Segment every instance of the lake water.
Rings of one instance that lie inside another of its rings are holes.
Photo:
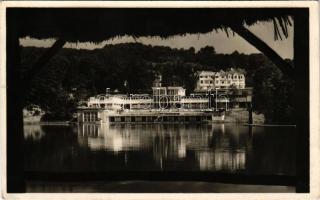
[[[120,171],[205,171],[246,174],[273,175],[277,174],[286,175],[295,175],[296,157],[296,131],[294,127],[250,127],[242,125],[232,124],[126,124],[111,125],[107,124],[101,125],[86,124],[72,126],[24,125],[25,149],[25,170],[39,172],[97,172]]]

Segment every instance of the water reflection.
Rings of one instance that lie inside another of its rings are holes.
[[[42,129],[42,127],[37,124],[28,124],[30,125],[25,125],[24,128],[24,137],[25,139],[40,140],[45,134],[45,133]]]
[[[246,158],[245,151],[232,152],[230,151],[220,151],[210,152],[206,151],[208,152],[201,152],[197,153],[197,157],[199,162],[200,169],[203,170],[225,171],[232,171],[241,170],[245,169],[245,164]]]
[[[163,169],[163,162],[172,160],[175,161],[183,161],[191,158],[187,156],[194,157],[198,165],[200,170],[212,170],[235,171],[245,169],[246,153],[245,155],[246,143],[240,141],[240,135],[246,131],[247,127],[238,127],[239,131],[232,131],[233,135],[226,131],[225,124],[209,125],[176,125],[178,124],[164,125],[157,124],[149,125],[135,125],[125,124],[111,125],[105,124],[101,125],[89,124],[83,124],[78,126],[78,142],[83,146],[87,146],[93,151],[107,151],[117,155],[119,152],[136,151],[145,151],[152,152],[154,161]],[[126,155],[123,159],[127,160]],[[246,138],[241,140],[245,141]]]
[[[282,174],[295,175],[295,129],[286,127],[251,127],[233,124],[121,124],[109,125],[83,124],[75,126],[55,126],[25,125],[25,170],[36,171],[108,171],[112,170],[135,171],[181,171],[218,171],[232,173],[261,174]]]

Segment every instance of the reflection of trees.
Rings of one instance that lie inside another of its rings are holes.
[[[24,128],[24,138],[27,139],[29,138],[33,140],[37,140],[41,139],[44,135],[45,134],[41,127],[42,126],[31,124],[25,124],[23,128]]]
[[[247,158],[247,171],[254,174],[278,174],[295,175],[296,167],[296,143],[296,128],[292,127],[254,127],[253,130],[253,134],[251,144],[251,150],[248,151]]]
[[[66,126],[45,126],[35,125],[32,128],[27,126],[25,127],[24,132],[25,136],[27,135],[31,135],[33,130],[41,130],[42,137],[38,138],[30,137],[25,137],[24,146],[24,154],[25,158],[24,160],[25,170],[30,171],[67,171],[73,168],[72,160],[78,156],[79,152],[78,147],[78,143],[74,134],[72,127]]]

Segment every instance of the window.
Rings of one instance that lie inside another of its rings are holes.
[[[210,81],[210,84],[212,84],[212,81]]]
[[[222,81],[222,84],[224,84],[224,81]]]
[[[232,82],[229,80],[228,83],[229,84]]]
[[[97,121],[97,112],[93,112],[92,115],[92,119],[93,121]]]
[[[84,121],[86,122],[89,121],[89,115],[87,113],[83,113],[84,117]]]
[[[203,82],[201,79],[200,83],[202,84]]]
[[[216,81],[216,84],[220,83],[218,82],[220,81]]]

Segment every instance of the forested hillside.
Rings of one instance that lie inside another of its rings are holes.
[[[254,88],[254,96],[253,105],[255,110],[265,114],[268,123],[293,123],[293,106],[294,80],[291,80],[276,67],[262,54],[240,54],[236,51],[231,54],[216,54],[214,47],[205,47],[196,53],[194,47],[187,50],[158,46],[154,47],[136,43],[129,43],[125,44],[108,45],[101,49],[89,50],[63,49],[49,61],[46,67],[33,78],[32,88],[28,93],[26,105],[38,105],[46,112],[45,120],[69,120],[76,107],[78,102],[92,95],[104,93],[107,87],[122,93],[149,93],[156,74],[162,75],[164,85],[179,85],[185,87],[188,93],[194,89],[196,80],[195,72],[199,70],[210,70],[214,71],[231,68],[243,68],[246,72],[246,85]],[[22,63],[21,74],[25,73],[46,49],[31,47],[23,47],[21,54]]]

